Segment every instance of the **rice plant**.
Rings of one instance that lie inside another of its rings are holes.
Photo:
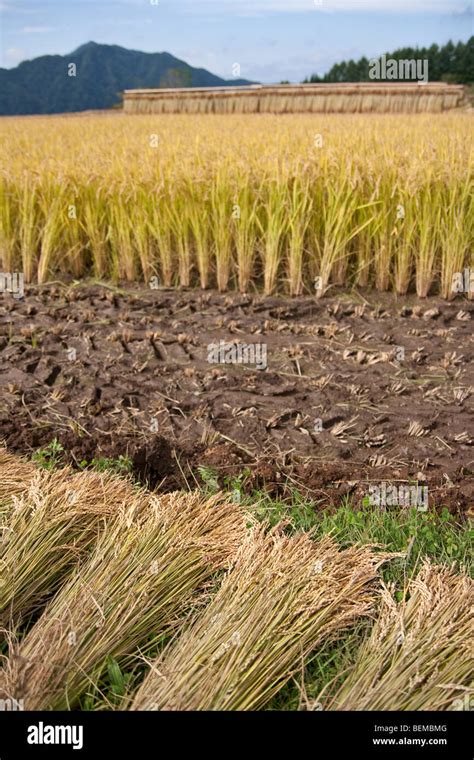
[[[420,297],[436,292],[451,299],[453,276],[472,264],[472,241],[474,237],[472,117],[469,113],[423,114],[257,114],[221,116],[215,114],[138,116],[131,118],[119,113],[107,119],[101,116],[4,119],[0,125],[0,271],[23,271],[26,281],[45,281],[58,273],[80,277],[88,275],[133,281],[157,276],[163,286],[260,289],[269,294],[279,290],[295,295],[314,290],[314,278],[319,278],[318,297],[333,285],[373,287],[404,293],[415,290]]]

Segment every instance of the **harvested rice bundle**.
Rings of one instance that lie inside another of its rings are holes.
[[[71,475],[69,469],[51,472],[37,471],[27,490],[19,497],[14,498],[9,508],[0,536],[0,627],[15,626],[28,615],[39,610],[50,595],[56,591],[66,576],[93,545],[101,528],[105,526],[105,520],[140,498],[140,492],[129,482],[114,475],[85,472]]]
[[[379,566],[388,556],[375,553],[371,547],[351,548],[342,551],[329,536],[315,543],[307,533],[288,538],[277,529],[266,535],[262,529],[257,529],[241,548],[235,565],[210,604],[158,658],[136,695],[132,706],[133,710],[254,710],[267,703],[301,666],[301,659],[317,646],[335,637],[361,617],[371,613],[377,593],[373,582]]]
[[[381,611],[370,635],[359,651],[356,663],[345,681],[335,695],[326,702],[325,710],[411,710],[422,711],[454,709],[452,704],[473,686],[474,668],[474,629],[472,618],[474,595],[474,583],[470,578],[446,568],[433,566],[426,561],[417,577],[409,582],[404,602],[397,604],[389,590],[385,588]]]
[[[3,505],[10,502],[13,496],[19,495],[26,490],[36,471],[35,466],[26,460],[9,452],[6,448],[0,445],[0,514],[3,514]]]
[[[91,557],[62,588],[24,639],[16,652],[12,652],[0,677],[0,696],[24,700],[26,710],[71,708],[98,677],[109,655],[126,666],[136,655],[138,648],[154,646],[164,634],[175,630],[180,616],[193,603],[201,602],[207,595],[195,595],[196,590],[205,588],[214,573],[226,566],[247,533],[246,520],[241,508],[218,497],[205,500],[200,495],[172,494],[158,498],[151,496],[146,510],[126,510],[104,531]]]

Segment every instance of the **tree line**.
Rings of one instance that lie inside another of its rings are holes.
[[[451,41],[441,47],[435,44],[428,47],[414,48],[408,47],[398,49],[391,53],[386,53],[387,59],[402,60],[424,59],[428,60],[430,81],[441,81],[449,83],[470,84],[474,83],[474,36],[471,36],[467,42],[459,42],[455,44]],[[363,56],[359,61],[350,60],[335,64],[323,77],[315,74],[305,79],[303,83],[329,83],[370,81],[370,60]]]

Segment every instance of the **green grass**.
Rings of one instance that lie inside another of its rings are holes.
[[[356,509],[347,498],[338,508],[320,510],[317,501],[311,501],[296,490],[292,491],[289,498],[278,500],[265,493],[257,492],[247,495],[245,491],[246,472],[241,477],[224,479],[224,488],[229,491],[232,499],[238,501],[258,519],[267,521],[272,525],[287,520],[289,531],[312,530],[316,538],[329,533],[344,547],[354,544],[380,544],[394,552],[409,552],[407,559],[389,563],[383,571],[384,580],[399,583],[415,570],[421,557],[428,555],[434,562],[452,564],[472,573],[472,562],[474,531],[471,524],[454,517],[445,507],[439,512],[432,511],[422,512],[412,508],[392,508],[384,509],[368,506]],[[218,491],[217,476],[210,468],[200,468],[200,473],[207,490],[211,493]]]
[[[132,460],[126,456],[121,455],[117,458],[103,457],[93,458],[90,462],[85,459],[80,462],[78,466],[80,470],[92,469],[99,472],[112,472],[116,474],[123,475],[131,473],[133,466]],[[64,457],[65,450],[61,443],[55,438],[43,448],[36,451],[32,457],[32,461],[38,466],[43,469],[52,470],[64,466],[65,462]]]
[[[131,472],[133,465],[132,460],[128,457],[121,455],[117,458],[112,458],[106,457],[94,458],[89,464],[86,460],[82,460],[79,465],[81,469],[93,469],[99,472],[106,472],[108,471],[124,475]]]
[[[52,470],[63,465],[63,459],[64,449],[57,439],[55,438],[45,447],[36,451],[32,457],[32,461],[42,469]]]

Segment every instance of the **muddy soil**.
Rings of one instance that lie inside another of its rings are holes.
[[[23,300],[0,293],[0,436],[13,451],[30,453],[57,438],[65,448],[67,460],[75,463],[100,457],[129,456],[140,479],[167,490],[192,484],[200,478],[198,467],[213,468],[222,480],[244,473],[247,488],[263,488],[281,495],[294,486],[306,491],[324,507],[349,494],[355,503],[361,503],[369,483],[414,481],[428,486],[430,503],[468,512],[474,503],[473,332],[474,303],[461,299],[448,303],[435,299],[397,298],[393,295],[342,293],[318,301],[311,297],[290,298],[204,292],[117,288],[94,284],[57,284],[27,288]]]

